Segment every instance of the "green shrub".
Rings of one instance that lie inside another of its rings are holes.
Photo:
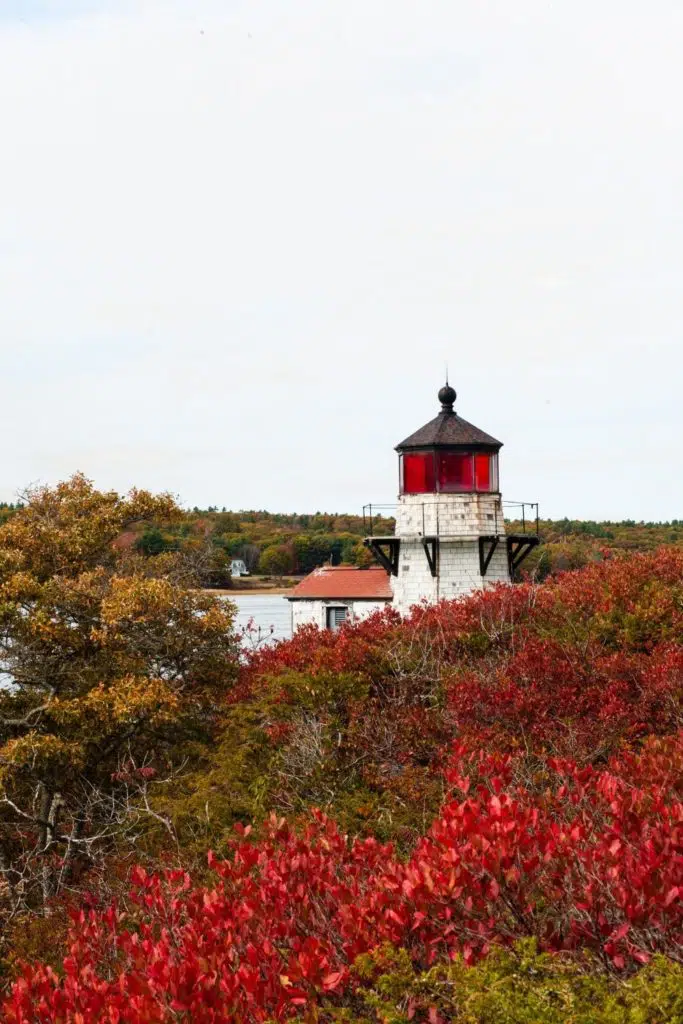
[[[660,956],[629,979],[619,980],[604,972],[594,959],[574,960],[555,954],[539,954],[533,940],[524,940],[510,950],[494,949],[487,958],[471,968],[459,960],[447,965],[441,964],[424,973],[415,973],[407,951],[384,947],[356,961],[359,984],[356,994],[359,1012],[355,1015],[348,1009],[331,1011],[332,1019],[350,1024],[405,1024],[424,1021],[460,1024],[683,1024],[683,967]]]

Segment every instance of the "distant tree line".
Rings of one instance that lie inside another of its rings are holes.
[[[195,509],[186,513],[181,524],[148,524],[135,540],[136,550],[148,556],[180,551],[188,552],[203,547],[208,549],[212,585],[230,586],[229,570],[232,559],[243,559],[250,573],[271,576],[303,575],[324,564],[374,565],[372,556],[362,543],[370,524],[360,516],[319,513],[299,514],[269,513],[265,511],[219,511],[212,507],[206,510]],[[653,550],[664,544],[683,544],[683,519],[661,522],[564,520],[540,520],[539,527],[542,543],[524,563],[524,573],[542,579],[554,572],[579,567],[605,558],[611,550]],[[393,534],[395,520],[376,518],[373,523],[374,533]],[[535,523],[510,521],[505,525],[509,532],[535,531]]]
[[[560,571],[580,568],[592,562],[606,560],[612,553],[635,551],[653,551],[664,545],[683,545],[683,520],[673,519],[667,522],[648,522],[631,520],[611,521],[573,520],[566,518],[560,520],[543,520],[538,524],[542,544],[532,552],[523,564],[522,576],[531,576],[539,580]],[[535,531],[535,523],[530,524],[512,521],[506,524],[508,532]]]
[[[271,513],[264,510],[229,511],[224,507],[210,506],[206,509],[192,508],[170,522],[156,521],[137,524],[121,536],[119,544],[149,558],[172,554],[184,554],[208,587],[231,587],[230,564],[234,558],[243,560],[251,574],[270,576],[305,575],[322,564],[367,566],[375,563],[362,540],[369,531],[369,523],[361,516],[333,513]],[[653,550],[664,544],[683,544],[683,519],[673,519],[667,522],[574,520],[566,517],[560,520],[540,520],[539,527],[542,543],[523,564],[523,574],[542,579],[555,572],[602,560],[612,551]],[[373,517],[374,533],[389,535],[394,531],[394,519]],[[10,519],[22,504],[0,503],[0,525]],[[509,532],[534,531],[536,522],[510,521],[505,524]]]
[[[0,525],[7,521],[16,511],[22,507],[22,503],[10,503],[0,502]]]
[[[374,560],[362,543],[369,527],[361,516],[329,514],[289,514],[260,511],[229,511],[212,506],[205,510],[195,509],[186,513],[183,522],[169,524],[157,523],[147,524],[130,540],[137,551],[149,557],[170,552],[208,550],[209,578],[213,585],[230,586],[230,564],[233,559],[243,559],[250,573],[272,576],[303,575],[323,564],[371,565]],[[374,527],[388,533],[393,532],[393,519],[375,519]]]

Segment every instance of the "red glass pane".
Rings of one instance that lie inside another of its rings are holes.
[[[432,452],[424,453],[404,454],[403,459],[403,493],[427,493],[435,491],[434,457]]]
[[[490,470],[491,464],[491,458],[489,454],[477,454],[475,457],[475,473],[476,487],[477,491],[487,491],[491,490],[491,474]]]
[[[438,468],[439,490],[443,492],[466,491],[474,490],[473,463],[473,458],[470,453],[440,452],[438,458]]]

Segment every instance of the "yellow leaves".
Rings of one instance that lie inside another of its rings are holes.
[[[118,556],[111,545],[124,528],[135,522],[148,519],[175,520],[183,513],[169,494],[155,496],[148,492],[135,490],[125,497],[113,492],[99,492],[83,474],[77,474],[53,488],[43,487],[31,489],[25,497],[26,505],[15,513],[0,532],[0,568],[3,561],[2,552],[11,552],[16,567],[21,566],[41,580],[55,574],[73,576],[106,560],[114,563]]]
[[[155,626],[181,633],[193,635],[228,634],[232,627],[235,610],[233,605],[206,594],[181,587],[166,578],[153,578],[138,576],[112,577],[109,592],[102,601],[101,612],[102,628],[92,635],[101,642],[106,642],[107,636],[122,635],[126,628],[134,625],[152,630]]]
[[[15,684],[11,694],[0,698],[8,713],[0,724],[0,771],[9,791],[9,776],[19,791],[33,774],[33,782],[53,774],[64,791],[84,777],[106,785],[122,755],[147,757],[170,749],[209,727],[225,693],[235,679],[240,652],[233,628],[233,606],[180,585],[161,572],[173,570],[160,559],[145,561],[113,542],[140,520],[168,521],[182,514],[171,497],[133,490],[128,496],[99,492],[80,473],[58,486],[33,489],[24,504],[0,530],[0,622],[4,639],[0,649],[0,671]]]
[[[41,592],[41,584],[32,574],[26,571],[8,573],[0,586],[0,601],[9,604],[34,600],[38,598]]]
[[[50,705],[50,716],[58,724],[67,726],[82,725],[87,732],[97,727],[107,732],[137,721],[145,720],[153,726],[171,722],[180,712],[180,702],[178,694],[162,680],[129,675],[114,681],[106,687],[101,685],[92,689],[80,698],[69,700],[54,699]]]
[[[23,768],[29,768],[33,771],[39,771],[56,764],[80,767],[84,762],[84,752],[80,743],[53,735],[42,735],[34,731],[30,731],[22,737],[10,740],[0,747],[0,781],[5,782]]]
[[[110,591],[102,604],[101,615],[104,626],[111,626],[122,620],[133,621],[142,621],[155,618],[161,614],[167,616],[170,609],[178,610],[178,603],[182,604],[187,592],[171,583],[168,579],[133,576],[112,578]]]
[[[147,491],[134,488],[129,492],[126,502],[127,517],[129,521],[151,520],[180,521],[184,515],[173,496],[169,493],[164,493],[160,495],[153,495]]]
[[[53,655],[62,659],[69,656],[88,639],[89,627],[85,633],[80,626],[96,617],[100,600],[107,585],[107,575],[105,570],[96,570],[72,579],[57,576],[41,582],[28,572],[14,573],[0,587],[0,615],[6,626],[11,627],[13,651],[18,655],[24,644],[40,645],[32,648],[34,655],[40,650],[45,655],[50,648]]]
[[[209,597],[211,604],[206,607],[206,603],[198,599],[196,605],[201,613],[200,624],[204,632],[222,631],[227,632],[232,628],[236,609],[233,604],[224,600],[220,601],[213,597]]]

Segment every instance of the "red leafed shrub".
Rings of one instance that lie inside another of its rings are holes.
[[[648,743],[640,756],[629,754],[611,761],[605,772],[550,758],[524,786],[517,782],[521,756],[467,755],[462,749],[446,773],[455,788],[475,794],[465,800],[448,802],[427,836],[416,849],[406,870],[413,902],[424,915],[413,935],[425,941],[425,949],[435,950],[440,942],[453,943],[469,958],[485,953],[493,942],[507,943],[523,934],[533,934],[550,950],[589,948],[603,953],[619,969],[630,961],[645,962],[659,950],[680,959],[683,954],[683,735]],[[452,902],[454,894],[461,901],[456,914]]]
[[[136,871],[128,907],[76,915],[62,979],[40,965],[26,966],[4,1006],[5,1021],[125,1021],[130,1024],[184,1019],[206,1024],[233,1019],[244,1021],[286,1020],[329,999],[342,1002],[352,989],[351,961],[359,954],[387,941],[404,947],[419,967],[460,952],[472,963],[493,945],[532,935],[548,950],[592,949],[616,970],[633,968],[658,951],[683,960],[683,733],[665,740],[648,741],[642,753],[613,759],[603,772],[558,759],[539,762],[535,777],[520,782],[521,756],[455,751],[446,774],[454,794],[406,863],[372,839],[350,842],[319,813],[303,835],[293,833],[282,820],[273,821],[266,836],[254,843],[245,832],[226,861],[211,861],[218,880],[213,888],[197,886],[181,871],[157,877]]]
[[[533,637],[498,660],[495,666],[476,667],[454,675],[447,694],[458,730],[497,750],[523,744],[593,757],[611,749],[621,739],[632,739],[642,735],[672,733],[683,721],[683,647],[667,643],[656,645],[650,653],[610,651],[592,639],[580,651],[557,640]]]
[[[410,836],[405,857],[373,838],[349,840],[332,820],[314,811],[303,833],[275,817],[255,836],[244,829],[224,860],[210,859],[214,882],[182,872],[148,874],[137,868],[127,898],[105,911],[86,908],[75,914],[61,974],[40,963],[24,966],[0,1013],[13,1024],[197,1022],[313,1019],[323,1002],[353,1005],[354,958],[387,942],[400,947],[420,971],[460,953],[471,964],[496,946],[533,936],[543,950],[571,955],[587,948],[611,971],[630,973],[658,953],[683,962],[683,551],[664,548],[653,554],[611,559],[536,585],[500,586],[462,600],[416,608],[406,621],[391,612],[334,632],[303,629],[290,641],[253,654],[232,697],[225,742],[232,755],[214,765],[204,803],[240,783],[246,793],[270,792],[273,805],[304,809],[321,792],[330,812],[350,823],[374,812],[370,825],[402,840],[397,823],[404,810]]]
[[[251,656],[246,676],[251,679],[266,675],[293,670],[313,673],[334,671],[347,673],[356,671],[366,674],[372,669],[382,671],[386,670],[386,660],[383,654],[387,635],[400,625],[400,617],[394,610],[389,609],[355,625],[348,625],[339,631],[322,630],[312,624],[300,627],[289,641],[272,646],[265,646],[256,650]]]
[[[373,840],[349,845],[330,822],[318,816],[304,835],[298,838],[282,821],[273,821],[268,834],[259,845],[244,840],[235,844],[231,861],[209,861],[219,877],[215,889],[193,888],[183,872],[154,877],[137,870],[128,913],[122,914],[113,908],[104,915],[80,913],[74,923],[63,981],[58,981],[49,969],[27,967],[4,1010],[9,1021],[33,1021],[39,1004],[45,1021],[58,1021],[80,1012],[84,1020],[172,1021],[183,1011],[194,1022],[285,1019],[317,994],[335,991],[346,980],[349,942],[344,933],[353,924],[348,915],[392,853]],[[359,933],[358,949],[368,948]]]
[[[651,734],[669,734],[683,724],[683,549],[664,548],[654,553],[613,559],[560,575],[541,584],[501,585],[460,600],[418,607],[403,622],[392,611],[335,632],[308,627],[298,632],[292,640],[255,654],[247,672],[251,694],[258,694],[262,681],[293,670],[313,675],[332,672],[357,674],[375,705],[400,717],[403,708],[421,701],[432,710],[443,697],[438,729],[446,720],[451,731],[498,749],[522,744],[582,758],[607,756],[623,741]],[[411,696],[399,700],[394,694],[396,681],[412,683],[400,691]]]
[[[683,548],[669,547],[650,553],[638,553],[622,559],[617,557],[551,578],[540,584],[501,585],[473,593],[464,599],[414,607],[412,615],[402,621],[393,609],[337,631],[320,630],[312,625],[300,629],[290,641],[258,650],[251,658],[249,674],[252,679],[285,671],[329,671],[373,673],[396,670],[397,662],[420,664],[427,645],[439,664],[459,664],[463,658],[471,660],[518,648],[528,637],[553,638],[567,646],[580,648],[589,639],[609,650],[649,651],[656,643],[680,641],[683,631]]]

